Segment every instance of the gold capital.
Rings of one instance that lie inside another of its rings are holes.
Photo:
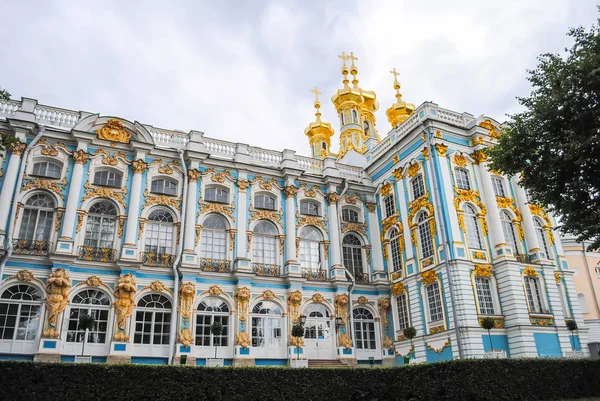
[[[144,160],[140,159],[139,159],[132,162],[132,167],[135,174],[142,174],[146,169],[148,165]]]
[[[78,150],[74,152],[73,153],[73,158],[75,162],[75,164],[79,164],[83,165],[86,164],[89,159],[89,154],[86,152],[82,150]]]
[[[201,175],[200,171],[196,169],[189,169],[188,172],[188,178],[190,182],[197,182]]]

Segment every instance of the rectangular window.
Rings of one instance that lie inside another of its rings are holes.
[[[300,245],[300,257],[301,267],[304,269],[313,270],[317,270],[321,268],[320,259],[320,246],[319,242],[315,241],[301,240]]]
[[[255,198],[255,204],[254,206],[259,209],[275,210],[275,199],[272,197],[265,195],[256,195]]]
[[[205,200],[209,202],[224,203],[224,204],[228,203],[228,191],[224,189],[220,188],[208,188],[207,187],[206,192]]]
[[[152,181],[151,186],[151,192],[156,193],[169,195],[176,196],[177,194],[177,183],[168,180],[158,179]]]
[[[383,199],[384,205],[384,214],[385,214],[384,218],[387,218],[395,214],[396,211],[395,206],[394,197],[393,195],[389,195]]]
[[[526,292],[529,309],[531,313],[543,313],[545,312],[544,308],[542,291],[539,279],[535,277],[525,276],[524,280]]]
[[[213,315],[197,315],[196,320],[196,324],[195,345],[200,346],[228,346],[229,316]],[[223,328],[222,334],[213,336],[210,329],[213,322],[220,322]]]
[[[60,165],[50,162],[39,162],[34,164],[31,175],[52,178],[59,179],[62,173],[62,169]]]
[[[413,195],[413,200],[425,195],[425,189],[423,180],[423,176],[419,173],[411,182],[412,189]]]
[[[469,177],[469,174],[467,170],[459,168],[455,168],[455,175],[457,187],[464,190],[470,190],[471,188]]]
[[[409,314],[408,305],[408,298],[406,292],[396,298],[397,309],[398,313],[398,330],[402,331],[410,326]]]
[[[479,309],[479,313],[485,315],[494,315],[495,313],[494,305],[490,283],[490,279],[483,277],[474,277],[475,285]]]
[[[359,217],[358,213],[354,210],[348,208],[344,208],[343,210],[342,208],[342,217],[343,221],[350,222],[357,222],[359,221]]]
[[[419,224],[419,233],[421,248],[421,258],[426,258],[432,256],[434,252],[433,247],[432,235],[431,231],[430,222],[426,221]]]
[[[305,201],[300,204],[300,210],[301,214],[308,215],[319,216],[319,212],[317,204],[316,204],[312,202]]]
[[[425,288],[426,292],[428,309],[429,313],[429,324],[433,323],[438,322],[443,320],[443,310],[440,291],[439,282],[435,280],[435,282]]]
[[[102,171],[96,171],[94,178],[94,185],[113,187],[120,188],[122,181],[122,174],[112,171],[104,170]]]
[[[502,179],[498,177],[492,177],[492,179],[493,189],[496,196],[502,197],[506,197],[506,193],[504,187]]]

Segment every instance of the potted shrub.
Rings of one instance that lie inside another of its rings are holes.
[[[210,330],[212,335],[213,345],[215,349],[215,358],[208,358],[208,366],[223,366],[224,364],[223,358],[217,358],[217,345],[215,341],[215,337],[223,334],[223,326],[220,321],[215,320],[211,326],[210,325]]]
[[[297,324],[292,327],[291,334],[292,338],[292,344],[296,346],[297,356],[296,360],[290,360],[290,365],[295,368],[304,367],[308,367],[308,360],[304,359],[300,360],[299,355],[300,357],[300,351],[303,345],[303,339],[305,331],[303,325]]]
[[[410,340],[411,346],[410,351],[407,355],[403,357],[405,366],[406,365],[408,365],[410,361],[411,357],[410,356],[414,351],[413,339],[416,335],[417,331],[414,327],[408,327],[403,330],[403,332],[404,336]]]
[[[78,330],[84,330],[84,333],[81,356],[75,356],[75,363],[87,363],[91,362],[91,356],[84,356],[84,352],[89,330],[92,330],[96,322],[95,318],[91,314],[90,316],[87,312],[81,312],[79,316],[78,323]]]
[[[566,322],[566,326],[570,333],[571,347],[573,352],[576,352],[575,345],[574,335],[573,332],[577,330],[578,330],[578,326],[576,322],[573,320],[567,320]]]
[[[486,317],[481,320],[481,327],[485,330],[487,330],[490,342],[490,349],[492,352],[494,351],[492,339],[491,334],[491,329],[495,328],[495,323],[493,319],[489,317]]]

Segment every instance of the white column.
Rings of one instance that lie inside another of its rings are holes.
[[[517,176],[512,176],[511,181],[515,194],[515,198],[516,204],[522,215],[522,223],[527,244],[528,252],[530,254],[536,254],[539,259],[541,250],[536,234],[532,215],[528,205],[528,203],[524,189],[519,185]]]
[[[132,166],[134,174],[132,180],[131,193],[129,201],[127,217],[128,221],[127,225],[125,241],[125,246],[136,247],[137,237],[136,237],[138,222],[139,210],[141,198],[141,185],[142,175],[147,167],[147,163],[140,159],[133,161]]]
[[[508,246],[503,233],[501,224],[500,215],[496,199],[490,174],[487,168],[487,162],[481,161],[478,166],[479,178],[482,190],[481,195],[482,200],[487,209],[487,213],[486,218],[489,225],[489,229],[490,241],[493,249],[492,252],[492,256],[494,259],[508,254],[511,256],[512,252]],[[497,250],[501,250],[501,255],[497,255]]]
[[[22,155],[26,147],[26,143],[18,142],[11,147],[11,154],[5,176],[0,197],[0,205],[2,205],[2,210],[0,214],[0,234],[4,235],[9,217],[10,205],[14,194],[16,182],[17,179]]]
[[[236,259],[236,270],[247,270],[251,272],[252,268],[247,254],[248,250],[248,234],[246,233],[248,224],[247,219],[248,206],[247,197],[247,189],[249,185],[248,179],[246,181],[247,175],[244,173],[240,173],[237,183],[238,185],[238,199],[236,207],[237,215],[237,236]]]
[[[458,222],[457,211],[454,205],[454,199],[455,195],[454,188],[451,177],[451,173],[447,163],[446,152],[442,152],[438,144],[436,148],[439,157],[441,181],[441,189],[444,193],[448,210],[448,217],[451,235],[449,241],[453,242],[448,245],[452,246],[455,251],[455,258],[461,258],[456,250],[456,243],[462,243],[461,231]],[[464,257],[462,258],[466,258],[466,252]]]
[[[286,197],[285,228],[285,249],[286,257],[285,270],[288,275],[297,276],[301,274],[296,253],[296,235],[295,204],[295,196],[298,190],[295,186],[293,178],[287,178],[284,193]]]
[[[73,152],[74,166],[73,172],[71,176],[64,218],[60,240],[69,241],[73,242],[73,234],[77,209],[80,199],[80,193],[84,170],[84,166],[87,162],[89,158],[89,154],[82,149]],[[57,250],[58,253],[61,249],[60,247]]]
[[[400,179],[402,180],[396,182],[396,186],[398,191],[398,195],[400,208],[399,214],[400,214],[403,226],[404,250],[406,255],[407,265],[412,263],[413,267],[413,273],[417,271],[417,266],[415,262],[410,260],[414,258],[412,243],[410,237],[410,230],[409,223],[407,219],[408,213],[408,209],[406,201],[406,193],[404,183],[404,179]]]
[[[186,211],[186,216],[182,216],[186,219],[184,238],[184,253],[195,253],[196,241],[196,206],[198,187],[198,180],[200,176],[200,172],[195,169],[188,169],[188,176],[187,198]]]
[[[342,269],[341,252],[340,229],[337,208],[337,203],[341,197],[336,192],[332,192],[327,195],[329,222],[329,236],[330,240],[331,262],[332,263],[331,268],[332,278],[343,280],[345,280],[345,271]]]
[[[383,265],[382,246],[380,236],[380,226],[379,222],[377,218],[376,209],[376,204],[372,202],[367,202],[368,214],[367,219],[368,217],[369,234],[371,242],[372,249],[371,250],[371,255],[374,267],[374,271],[384,271]]]

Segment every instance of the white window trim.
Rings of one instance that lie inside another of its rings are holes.
[[[447,320],[443,289],[443,284],[441,280],[437,279],[438,284],[439,286],[438,291],[441,301],[442,312],[443,318],[440,320],[435,322],[431,322],[430,309],[426,289],[429,286],[433,284],[433,283],[426,285],[421,285],[421,294],[423,302],[426,330],[427,328],[426,334],[431,334],[429,329],[440,327],[446,328],[446,320]],[[433,323],[442,323],[440,324],[431,324]]]
[[[495,276],[493,275],[486,277],[480,277],[489,280],[489,282],[491,293],[494,310],[495,313],[493,315],[489,315],[481,313],[481,307],[480,309],[479,299],[477,295],[477,290],[476,277],[479,277],[472,273],[471,277],[471,281],[473,288],[473,292],[476,305],[477,314],[483,316],[502,316],[502,312],[498,292],[498,288]]]

